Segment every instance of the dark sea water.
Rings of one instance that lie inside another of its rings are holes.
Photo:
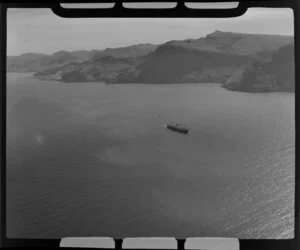
[[[133,236],[172,236],[183,238],[190,236],[209,237],[269,238],[292,238],[294,234],[294,186],[295,150],[294,93],[248,93],[232,92],[222,88],[217,84],[126,84],[108,85],[101,83],[63,83],[51,81],[40,81],[27,74],[9,74],[8,76],[7,125],[7,222],[8,237],[31,238],[59,238],[69,236],[111,236],[117,238]],[[190,135],[182,135],[165,129],[163,124],[174,122],[186,125],[190,130]]]

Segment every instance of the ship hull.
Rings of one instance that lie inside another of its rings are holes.
[[[188,134],[188,129],[179,128],[171,125],[167,125],[166,127],[170,130],[174,131],[179,133]]]

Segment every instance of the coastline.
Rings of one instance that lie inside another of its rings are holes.
[[[55,75],[45,76],[36,76],[34,75],[38,72],[6,72],[6,74],[16,74],[22,76],[26,75],[28,77],[34,78],[43,81],[53,81],[59,83],[80,83],[84,84],[91,83],[100,83],[108,85],[124,85],[128,84],[133,85],[133,84],[138,85],[153,85],[157,86],[162,85],[203,85],[203,84],[208,85],[214,85],[219,86],[229,91],[244,93],[254,94],[277,93],[284,93],[295,94],[295,91],[285,90],[268,90],[264,89],[260,90],[256,89],[245,90],[241,89],[236,89],[228,87],[225,83],[221,83],[215,82],[216,83],[206,82],[174,82],[170,83],[164,82],[159,83],[155,82],[154,83],[132,82],[133,83],[127,82],[117,82],[93,81],[65,81]]]

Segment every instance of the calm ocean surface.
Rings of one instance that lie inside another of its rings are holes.
[[[294,208],[295,129],[294,114],[294,93],[264,93],[254,94],[227,91],[216,84],[169,84],[155,85],[133,84],[108,85],[101,83],[62,83],[51,81],[40,81],[27,74],[9,73],[7,83],[7,223],[8,237],[31,238],[59,238],[69,236],[111,236],[117,238],[133,236],[174,236],[180,238],[191,236],[255,238],[293,238]],[[190,128],[190,135],[183,135],[165,129],[163,125],[169,122],[181,123]]]

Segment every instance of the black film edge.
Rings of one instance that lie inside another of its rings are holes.
[[[1,15],[1,18],[7,18],[1,14],[5,11],[6,13],[6,8],[15,7],[21,8],[30,6],[37,7],[47,6],[51,8],[55,14],[64,17],[147,17],[228,17],[232,17],[239,16],[245,13],[248,7],[290,7],[295,9],[297,1],[270,1],[266,2],[256,1],[241,1],[240,5],[236,9],[230,10],[195,10],[183,7],[185,5],[179,5],[173,9],[165,9],[161,10],[157,9],[153,10],[131,10],[124,8],[119,5],[111,9],[91,10],[80,9],[68,10],[61,8],[60,4],[39,4],[37,3],[20,1],[19,3],[6,4],[0,7]],[[297,236],[294,240],[240,240],[240,249],[298,249],[295,247],[299,247],[299,241]],[[39,246],[58,247],[59,241],[58,239],[46,240],[8,239],[3,234],[4,230],[1,230],[2,237],[1,241],[1,245],[14,246]],[[2,98],[6,93],[2,92],[6,90],[4,86],[5,76],[5,72],[3,72],[6,58],[6,50],[5,43],[1,43],[1,65],[2,73],[1,78],[2,84],[0,93]],[[1,210],[1,229],[6,224],[2,221],[6,219],[4,200],[5,196],[1,195],[2,203]],[[296,189],[296,198],[297,202],[296,207],[296,211],[299,210],[299,194],[298,190],[299,186],[297,180]],[[1,116],[1,139],[5,140],[5,131],[2,124],[5,118]],[[3,185],[3,179],[5,171],[1,165],[1,185]],[[1,25],[1,32],[2,34],[6,33],[6,29]],[[299,213],[296,212],[295,221],[296,223],[299,219]],[[299,229],[295,226],[295,235],[299,235]],[[3,112],[6,107],[1,104],[1,110]],[[296,70],[296,79],[299,80],[299,74]],[[296,171],[296,178],[299,177],[299,171]],[[297,32],[295,32],[295,39],[298,40]],[[3,163],[4,159],[3,158],[4,154],[2,154],[1,162]],[[297,23],[295,20],[295,29],[297,29]],[[6,188],[2,189],[2,194],[4,193]],[[119,243],[117,249],[120,249]],[[300,61],[296,58],[297,63]],[[299,18],[295,16],[297,21]],[[2,37],[2,39],[6,39],[6,37]],[[296,86],[296,94],[298,88]],[[298,45],[296,47],[296,53],[297,49]]]

